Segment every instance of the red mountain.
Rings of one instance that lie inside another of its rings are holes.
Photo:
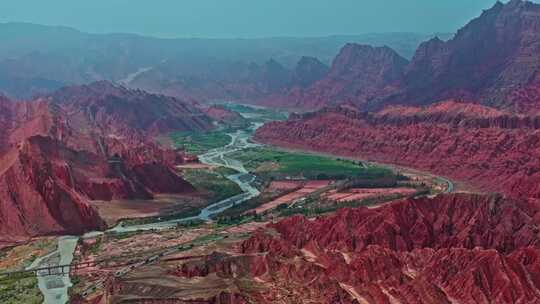
[[[294,87],[306,88],[310,86],[319,80],[326,76],[329,71],[328,67],[317,59],[318,58],[303,56],[297,64],[292,76],[291,83],[289,86]]]
[[[334,104],[350,102],[362,102],[370,100],[380,94],[393,91],[395,86],[400,79],[408,62],[389,47],[376,47],[354,44],[347,44],[340,52],[334,61],[330,70],[325,77],[315,82],[307,88],[294,89],[287,93],[279,103],[288,107],[303,108],[311,108]],[[321,73],[319,77],[325,75]]]
[[[289,147],[312,150],[413,167],[471,183],[478,188],[488,191],[498,192],[517,197],[540,197],[540,118],[535,116],[514,115],[484,106],[461,102],[450,101],[433,105],[426,108],[402,107],[394,107],[378,113],[361,112],[350,108],[339,108],[325,109],[315,113],[293,116],[286,122],[274,122],[267,124],[258,130],[255,137],[257,141]]]
[[[300,216],[292,217],[258,230],[232,254],[215,253],[201,259],[184,263],[174,274],[181,277],[214,277],[242,282],[230,297],[241,303],[276,303],[283,299],[308,299],[314,303],[540,303],[540,297],[540,207],[495,196],[458,194],[439,196],[435,198],[406,199],[375,209],[363,207],[355,209],[343,209],[334,214],[310,220]]]
[[[175,98],[161,95],[150,94],[141,90],[130,90],[120,86],[116,86],[106,81],[101,81],[89,85],[66,87],[44,98],[61,106],[68,111],[73,120],[77,116],[82,116],[76,119],[85,120],[89,119],[98,127],[107,129],[111,132],[117,128],[127,128],[150,135],[158,134],[173,131],[190,131],[205,130],[212,127],[212,120],[202,112],[194,102],[185,102]]]
[[[244,253],[267,254],[267,258],[271,260],[269,273],[278,274],[289,271],[283,278],[289,286],[302,286],[303,292],[323,295],[324,302],[351,303],[523,303],[538,303],[540,299],[540,266],[539,222],[532,217],[540,211],[521,207],[518,202],[472,195],[448,195],[430,199],[406,200],[376,209],[361,208],[349,210],[341,210],[337,214],[310,221],[302,217],[293,217],[269,226],[276,232],[270,233],[260,232],[242,245]],[[309,284],[314,278],[317,284]]]
[[[421,44],[410,63],[392,50],[386,47],[376,48],[351,44],[346,45],[336,58],[328,75],[307,88],[286,93],[280,98],[273,98],[278,105],[288,105],[292,108],[311,109],[345,103],[351,103],[366,109],[379,109],[390,104],[424,105],[448,99],[464,99],[495,107],[524,113],[537,112],[540,108],[540,58],[537,54],[540,47],[540,4],[518,0],[513,0],[506,4],[498,2],[458,31],[452,39],[445,41],[435,38]]]
[[[17,103],[4,99],[0,100],[0,125],[4,131],[0,139],[0,242],[11,241],[34,235],[65,233],[81,233],[86,230],[102,228],[104,224],[94,209],[88,204],[88,200],[151,198],[154,193],[183,193],[195,191],[193,187],[172,170],[172,164],[183,161],[182,154],[164,149],[146,139],[160,132],[181,128],[188,130],[211,128],[210,119],[194,107],[179,100],[115,87],[104,82],[88,86],[67,88],[52,96],[29,102]]]
[[[402,90],[389,100],[393,102],[428,103],[449,98],[466,98],[480,101],[484,104],[500,108],[525,111],[540,109],[538,89],[540,68],[540,58],[537,53],[540,48],[540,5],[528,1],[514,0],[506,4],[498,2],[490,9],[458,31],[454,38],[446,42],[436,39],[423,43],[419,48],[407,69],[401,84]]]

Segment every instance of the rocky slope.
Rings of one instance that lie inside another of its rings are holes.
[[[300,116],[292,116],[288,121],[269,123],[258,130],[255,137],[259,141],[288,147],[327,152],[347,156],[357,157],[380,162],[397,164],[424,170],[458,180],[466,181],[483,190],[503,193],[515,197],[540,198],[540,164],[538,160],[540,155],[540,118],[535,116],[514,115],[488,107],[464,102],[448,101],[425,108],[405,107],[395,107],[376,113],[367,113],[344,107],[328,109]]]
[[[201,109],[206,115],[210,117],[214,120],[218,122],[231,125],[236,125],[247,124],[246,119],[242,115],[237,112],[228,109],[225,106],[217,104],[218,105],[213,105],[205,107]]]
[[[319,80],[323,78],[327,75],[330,68],[316,58],[303,56],[297,64],[292,76],[291,82],[290,86],[302,88],[306,88],[312,85]]]
[[[149,135],[157,135],[175,130],[186,131],[197,131],[210,129],[213,121],[192,101],[185,102],[174,98],[161,95],[150,94],[141,90],[130,90],[120,86],[116,86],[106,81],[100,81],[89,85],[66,87],[44,98],[64,108],[74,120],[90,120],[94,125],[107,130],[112,133],[115,131],[122,132],[122,127]]]
[[[115,199],[152,198],[154,193],[191,193],[195,189],[174,172],[172,165],[183,161],[183,152],[163,149],[150,141],[151,136],[174,129],[198,130],[211,128],[211,119],[192,106],[175,99],[134,91],[130,91],[104,83],[99,83],[88,86],[67,88],[52,96],[25,103],[19,103],[4,99],[0,99],[0,125],[4,131],[0,137],[0,242],[7,242],[35,235],[66,233],[80,233],[86,230],[103,228],[104,223],[88,204],[89,200],[110,200]]]
[[[214,253],[196,260],[187,261],[172,273],[178,277],[203,279],[219,277],[223,280],[236,280],[242,300],[255,303],[540,303],[540,216],[540,205],[532,206],[522,201],[507,200],[500,197],[465,194],[456,194],[427,198],[401,200],[376,209],[362,208],[340,210],[335,214],[309,220],[301,216],[291,217],[259,230],[238,246],[236,253]]]
[[[390,100],[400,102],[427,103],[449,98],[466,98],[480,101],[485,104],[505,109],[524,111],[535,111],[539,109],[538,80],[538,72],[540,68],[540,58],[536,55],[539,48],[540,5],[528,1],[514,0],[504,4],[498,2],[490,9],[483,12],[481,16],[473,20],[457,32],[454,38],[446,42],[435,38],[422,44],[408,67],[401,85],[403,90]]]
[[[218,99],[248,101],[258,100],[269,95],[282,92],[290,85],[292,71],[275,60],[271,59],[263,63],[245,62],[218,62],[214,61],[187,63],[182,57],[166,61],[135,77],[130,83],[130,87],[141,88],[148,91],[184,98],[194,98],[201,101]]]
[[[338,103],[351,103],[368,110],[378,110],[390,104],[424,105],[448,99],[465,99],[502,109],[523,113],[536,113],[540,108],[540,60],[537,55],[539,47],[540,5],[522,0],[514,0],[505,4],[498,2],[459,30],[452,39],[444,41],[436,37],[421,44],[410,62],[402,58],[394,51],[385,47],[376,48],[351,44],[346,45],[335,59],[331,70],[324,78],[305,89],[285,93],[279,98],[273,98],[280,106],[288,103],[297,108],[310,109],[334,105]]]
[[[311,85],[290,90],[281,99],[275,98],[280,105],[285,105],[296,108],[317,108],[322,106],[348,102],[361,103],[371,100],[381,94],[388,92],[392,92],[403,75],[403,71],[408,62],[389,47],[376,47],[354,44],[347,44],[340,52],[334,61],[330,70],[327,74],[319,73],[318,79],[314,79]]]

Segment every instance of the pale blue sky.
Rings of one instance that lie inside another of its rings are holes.
[[[165,37],[200,37],[209,38],[291,36],[321,36],[339,34],[357,34],[375,32],[453,32],[463,25],[469,20],[494,4],[495,0],[0,0],[0,22],[14,21],[53,25],[65,25],[89,32],[126,32]]]

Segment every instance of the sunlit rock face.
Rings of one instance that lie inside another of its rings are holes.
[[[0,121],[3,131],[0,137],[0,228],[2,241],[11,241],[34,235],[77,233],[89,230],[103,228],[104,224],[94,209],[88,204],[89,200],[134,199],[150,199],[156,193],[190,193],[196,190],[173,170],[173,165],[183,161],[183,153],[165,149],[153,143],[152,137],[173,130],[207,130],[212,128],[211,118],[191,104],[172,98],[128,90],[103,82],[86,86],[63,89],[55,94],[27,102],[13,102],[7,99],[0,100]]]

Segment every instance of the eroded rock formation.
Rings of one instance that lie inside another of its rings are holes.
[[[532,207],[520,201],[508,200],[498,196],[456,194],[427,198],[401,200],[376,209],[363,208],[339,210],[336,214],[310,220],[300,216],[291,217],[259,230],[237,248],[238,254],[214,254],[187,262],[178,268],[174,275],[187,278],[203,278],[214,276],[244,282],[240,291],[247,302],[264,303],[524,303],[540,303],[540,222],[538,216],[540,206]]]
[[[514,115],[484,106],[461,102],[448,101],[425,108],[403,107],[395,107],[376,113],[367,113],[344,107],[327,109],[301,116],[292,116],[289,121],[269,123],[258,130],[255,138],[259,141],[288,147],[327,152],[347,156],[357,157],[380,162],[402,165],[424,170],[468,182],[482,190],[502,193],[515,197],[540,198],[540,189],[538,185],[540,181],[540,119],[535,116]]]
[[[191,193],[195,189],[180,177],[172,168],[175,163],[183,162],[183,154],[179,151],[166,150],[152,142],[151,137],[172,130],[205,130],[211,128],[211,119],[193,106],[176,99],[127,90],[104,82],[87,86],[64,89],[54,95],[29,102],[19,103],[4,99],[0,99],[0,125],[3,131],[0,137],[0,241],[5,242],[15,241],[28,236],[63,233],[79,234],[87,230],[104,228],[104,223],[93,208],[88,204],[89,200],[152,198],[154,193]]]

